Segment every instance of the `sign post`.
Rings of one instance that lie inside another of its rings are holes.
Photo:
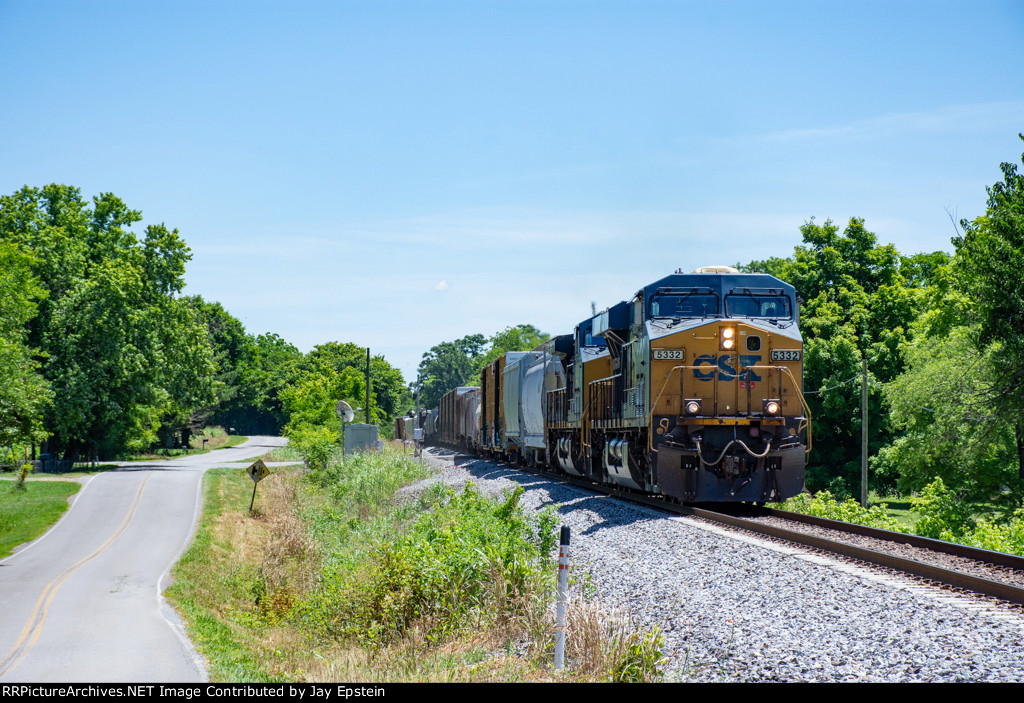
[[[254,463],[249,466],[246,471],[254,483],[253,493],[250,505],[249,512],[252,513],[256,493],[256,489],[258,482],[270,474],[269,469],[261,459],[257,459]]]

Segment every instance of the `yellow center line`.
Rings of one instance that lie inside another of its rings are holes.
[[[141,500],[142,494],[153,474],[151,473],[138,487],[128,511],[120,524],[106,541],[90,554],[68,568],[46,586],[36,602],[34,609],[14,646],[9,653],[0,663],[0,675],[8,673],[18,665],[36,642],[41,634],[50,606],[60,586],[77,570],[110,548],[126,530],[133,520]]]

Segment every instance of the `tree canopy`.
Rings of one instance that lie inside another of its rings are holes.
[[[50,407],[52,396],[49,384],[41,374],[35,351],[28,346],[27,324],[35,316],[39,300],[47,293],[32,272],[33,258],[14,243],[0,243],[0,446],[24,445],[45,440],[44,414]]]
[[[442,396],[457,386],[479,386],[480,371],[487,365],[507,352],[532,350],[551,337],[530,324],[520,324],[506,328],[489,337],[479,334],[472,334],[457,340],[436,345],[423,355],[418,371],[422,385],[420,402],[423,407],[436,407]]]
[[[142,216],[111,193],[102,193],[87,204],[77,188],[54,184],[40,188],[26,187],[12,195],[0,197],[0,243],[17,246],[31,256],[31,273],[42,289],[34,314],[25,324],[27,344],[39,352],[41,374],[52,389],[54,400],[43,421],[54,447],[73,455],[83,448],[105,452],[143,448],[155,442],[160,434],[174,431],[196,406],[209,403],[213,393],[211,348],[194,312],[177,296],[184,285],[184,270],[191,253],[178,232],[160,224],[147,226],[141,239],[130,229]]]
[[[971,312],[981,327],[976,341],[979,350],[985,350],[990,360],[991,386],[985,391],[985,398],[1001,420],[1012,425],[1020,479],[1024,479],[1024,353],[1024,251],[1024,178],[1013,163],[1001,163],[1003,179],[987,189],[988,197],[986,214],[971,221],[962,221],[963,234],[952,239],[956,249],[956,278],[960,291],[972,301]]]
[[[421,384],[420,401],[422,407],[435,407],[439,404],[441,397],[455,387],[466,385],[476,385],[471,383],[475,361],[483,355],[486,338],[480,334],[472,334],[457,340],[436,345],[424,354],[418,368],[418,373]]]
[[[801,327],[804,337],[804,388],[814,420],[814,449],[809,460],[808,483],[811,488],[829,487],[836,493],[850,493],[858,481],[860,461],[861,411],[860,378],[863,360],[867,360],[872,384],[890,382],[905,369],[905,353],[913,334],[914,322],[926,308],[929,288],[936,269],[950,258],[943,251],[903,258],[891,244],[881,244],[862,218],[851,218],[843,232],[830,219],[819,225],[813,218],[801,226],[803,244],[795,248],[793,257],[751,262],[742,269],[768,272],[794,285],[802,301]],[[869,398],[869,446],[874,454],[894,437],[883,394],[873,384]]]
[[[792,283],[804,301],[801,326],[805,340],[805,389],[814,417],[815,451],[811,454],[807,485],[814,490],[827,486],[845,493],[855,486],[860,451],[859,375],[861,359],[866,359],[872,384],[869,411],[873,482],[877,488],[923,491],[936,482],[962,499],[1001,504],[1010,512],[1024,502],[1024,354],[1024,206],[1024,179],[1015,164],[1001,164],[1002,180],[989,188],[985,215],[961,224],[963,232],[952,238],[954,256],[941,251],[903,256],[890,245],[881,245],[860,219],[853,218],[842,233],[829,220],[819,227],[812,219],[800,229],[804,240],[791,257],[752,262],[743,269],[766,271]]]

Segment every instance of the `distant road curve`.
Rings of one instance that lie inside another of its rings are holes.
[[[87,478],[68,512],[47,534],[0,562],[0,596],[4,606],[0,622],[0,682],[199,682],[207,680],[205,664],[184,635],[179,619],[161,595],[169,580],[169,571],[192,538],[201,505],[201,478],[205,469],[227,465],[245,467],[243,463],[287,442],[285,438],[252,436],[242,445],[205,454],[157,462],[119,463],[120,468]]]

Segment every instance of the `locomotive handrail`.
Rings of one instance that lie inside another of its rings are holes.
[[[580,416],[581,430],[581,443],[583,447],[589,450],[591,448],[590,441],[590,427],[586,420],[587,415],[589,414],[591,403],[591,397],[588,395],[586,406]]]
[[[809,454],[812,447],[812,419],[811,412],[801,389],[799,395],[801,403],[807,418],[806,424],[807,434],[807,447],[804,453]],[[795,388],[800,388],[795,379],[790,369],[784,366],[749,366],[750,369],[775,369],[785,371],[793,382]]]
[[[649,427],[653,424],[653,418],[654,410],[674,372],[678,370],[695,369],[700,368],[695,365],[676,365],[671,368],[662,385],[657,396],[651,404],[650,410],[647,423]],[[652,451],[653,447],[653,434],[648,430],[648,452]],[[713,393],[717,398],[717,376],[714,380],[715,387]],[[680,387],[681,395],[682,397],[682,387]]]
[[[588,401],[588,405],[595,405],[595,396],[603,403],[604,408],[601,412],[601,420],[609,420],[622,419],[616,416],[616,409],[613,402],[614,400],[615,380],[622,378],[622,374],[618,373],[605,378],[592,381],[588,384],[590,389]]]
[[[658,394],[651,404],[651,408],[648,417],[648,426],[652,426],[654,410],[674,372],[678,370],[695,369],[702,368],[695,365],[676,365],[671,368]],[[806,426],[807,430],[807,447],[805,454],[811,451],[812,438],[810,409],[801,391],[799,397],[807,418]],[[786,366],[746,366],[745,369],[770,370],[776,370],[785,371],[793,382],[795,388],[799,388],[791,371]],[[653,450],[653,434],[648,431],[648,452]],[[717,386],[717,376],[715,382]]]

